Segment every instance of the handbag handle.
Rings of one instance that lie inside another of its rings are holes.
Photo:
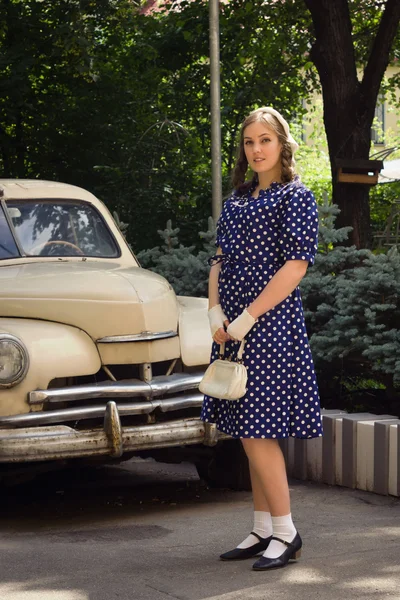
[[[240,362],[242,361],[242,358],[245,344],[246,340],[244,337],[237,352],[237,361]],[[225,343],[221,343],[220,346],[220,350],[219,354],[221,358],[224,358],[225,352]]]

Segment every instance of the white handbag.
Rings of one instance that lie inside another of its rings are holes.
[[[210,364],[205,373],[200,383],[199,388],[200,392],[217,399],[226,400],[238,400],[245,395],[247,382],[247,370],[242,359],[243,351],[245,343],[245,339],[243,339],[239,348],[236,359],[230,358],[225,358],[225,345],[221,343],[220,347],[219,358]]]

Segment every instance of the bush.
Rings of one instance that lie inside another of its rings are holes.
[[[201,250],[197,250],[195,245],[187,247],[179,244],[177,236],[179,232],[179,228],[172,229],[172,223],[169,219],[165,230],[158,232],[165,244],[148,250],[143,250],[136,255],[142,267],[152,270],[164,276],[173,287],[177,295],[204,297],[208,292],[208,283],[209,267],[206,260],[216,252],[215,244],[216,228],[211,216],[208,220],[208,231],[199,233],[199,237],[203,240],[203,246]]]
[[[319,205],[319,249],[314,266],[310,268],[300,285],[307,328],[324,407],[343,407],[350,411],[362,408],[379,412],[400,412],[400,254],[394,246],[388,253],[375,254],[367,249],[357,250],[355,246],[347,247],[339,245],[346,240],[351,227],[335,229],[335,220],[340,211],[336,205],[330,204],[325,193],[323,203]],[[203,241],[203,248],[197,251],[194,245],[186,247],[178,243],[179,228],[173,229],[169,220],[166,229],[158,232],[164,243],[160,246],[139,252],[138,257],[143,267],[151,269],[167,278],[178,295],[207,296],[209,266],[206,261],[215,251],[215,224],[210,216],[207,232],[200,232],[199,236]]]
[[[387,253],[375,254],[367,249],[357,250],[355,246],[345,247],[338,245],[347,235],[348,228],[335,230],[334,223],[338,210],[337,206],[329,204],[326,197],[324,204],[319,207],[320,224],[319,249],[315,263],[301,283],[301,289],[307,326],[316,369],[318,374],[321,395],[326,401],[325,405],[345,408],[349,410],[360,408],[358,390],[366,407],[371,406],[376,410],[400,412],[400,254],[394,246]],[[382,402],[382,386],[386,391],[385,402]],[[365,383],[369,379],[368,392]]]

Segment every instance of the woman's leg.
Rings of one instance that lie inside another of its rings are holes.
[[[260,479],[254,469],[249,463],[254,509],[254,521],[252,530],[260,536],[265,539],[272,535],[272,523],[268,503],[265,497]],[[246,539],[237,546],[238,549],[248,548],[255,544],[258,541],[255,535],[250,534]]]
[[[252,480],[253,497],[258,506],[263,507],[258,510],[269,510],[273,516],[278,516],[290,514],[290,502],[289,491],[284,458],[277,439],[247,438],[243,438],[242,443],[249,461]]]
[[[284,458],[277,439],[264,439],[260,438],[254,439],[244,438],[242,442],[250,464],[255,476],[254,480],[256,484],[257,494],[257,501],[262,502],[262,493],[270,509],[272,518],[273,535],[289,543],[293,541],[297,533],[292,521],[290,510],[290,498]],[[272,540],[263,556],[269,559],[277,558],[285,552],[286,545],[276,540]]]
[[[256,533],[259,537],[251,533],[233,550],[222,554],[220,558],[226,560],[230,560],[254,556],[258,552],[263,551],[267,546],[272,533],[272,522],[268,504],[263,491],[262,483],[255,470],[249,463],[254,509],[253,518],[254,518],[252,531]],[[249,549],[248,555],[242,553]],[[262,542],[260,538],[268,541]]]
[[[262,483],[255,470],[249,462],[249,466],[251,482],[254,508],[254,511],[261,511],[270,513],[269,505],[263,490]]]

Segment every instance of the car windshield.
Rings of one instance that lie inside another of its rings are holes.
[[[19,243],[25,254],[29,256],[80,256],[114,258],[120,255],[119,249],[105,222],[95,208],[84,202],[53,200],[40,200],[30,201],[10,200],[6,202],[7,211],[11,220]],[[9,258],[2,249],[0,258]],[[1,220],[0,223],[0,240],[2,240],[1,229]]]

